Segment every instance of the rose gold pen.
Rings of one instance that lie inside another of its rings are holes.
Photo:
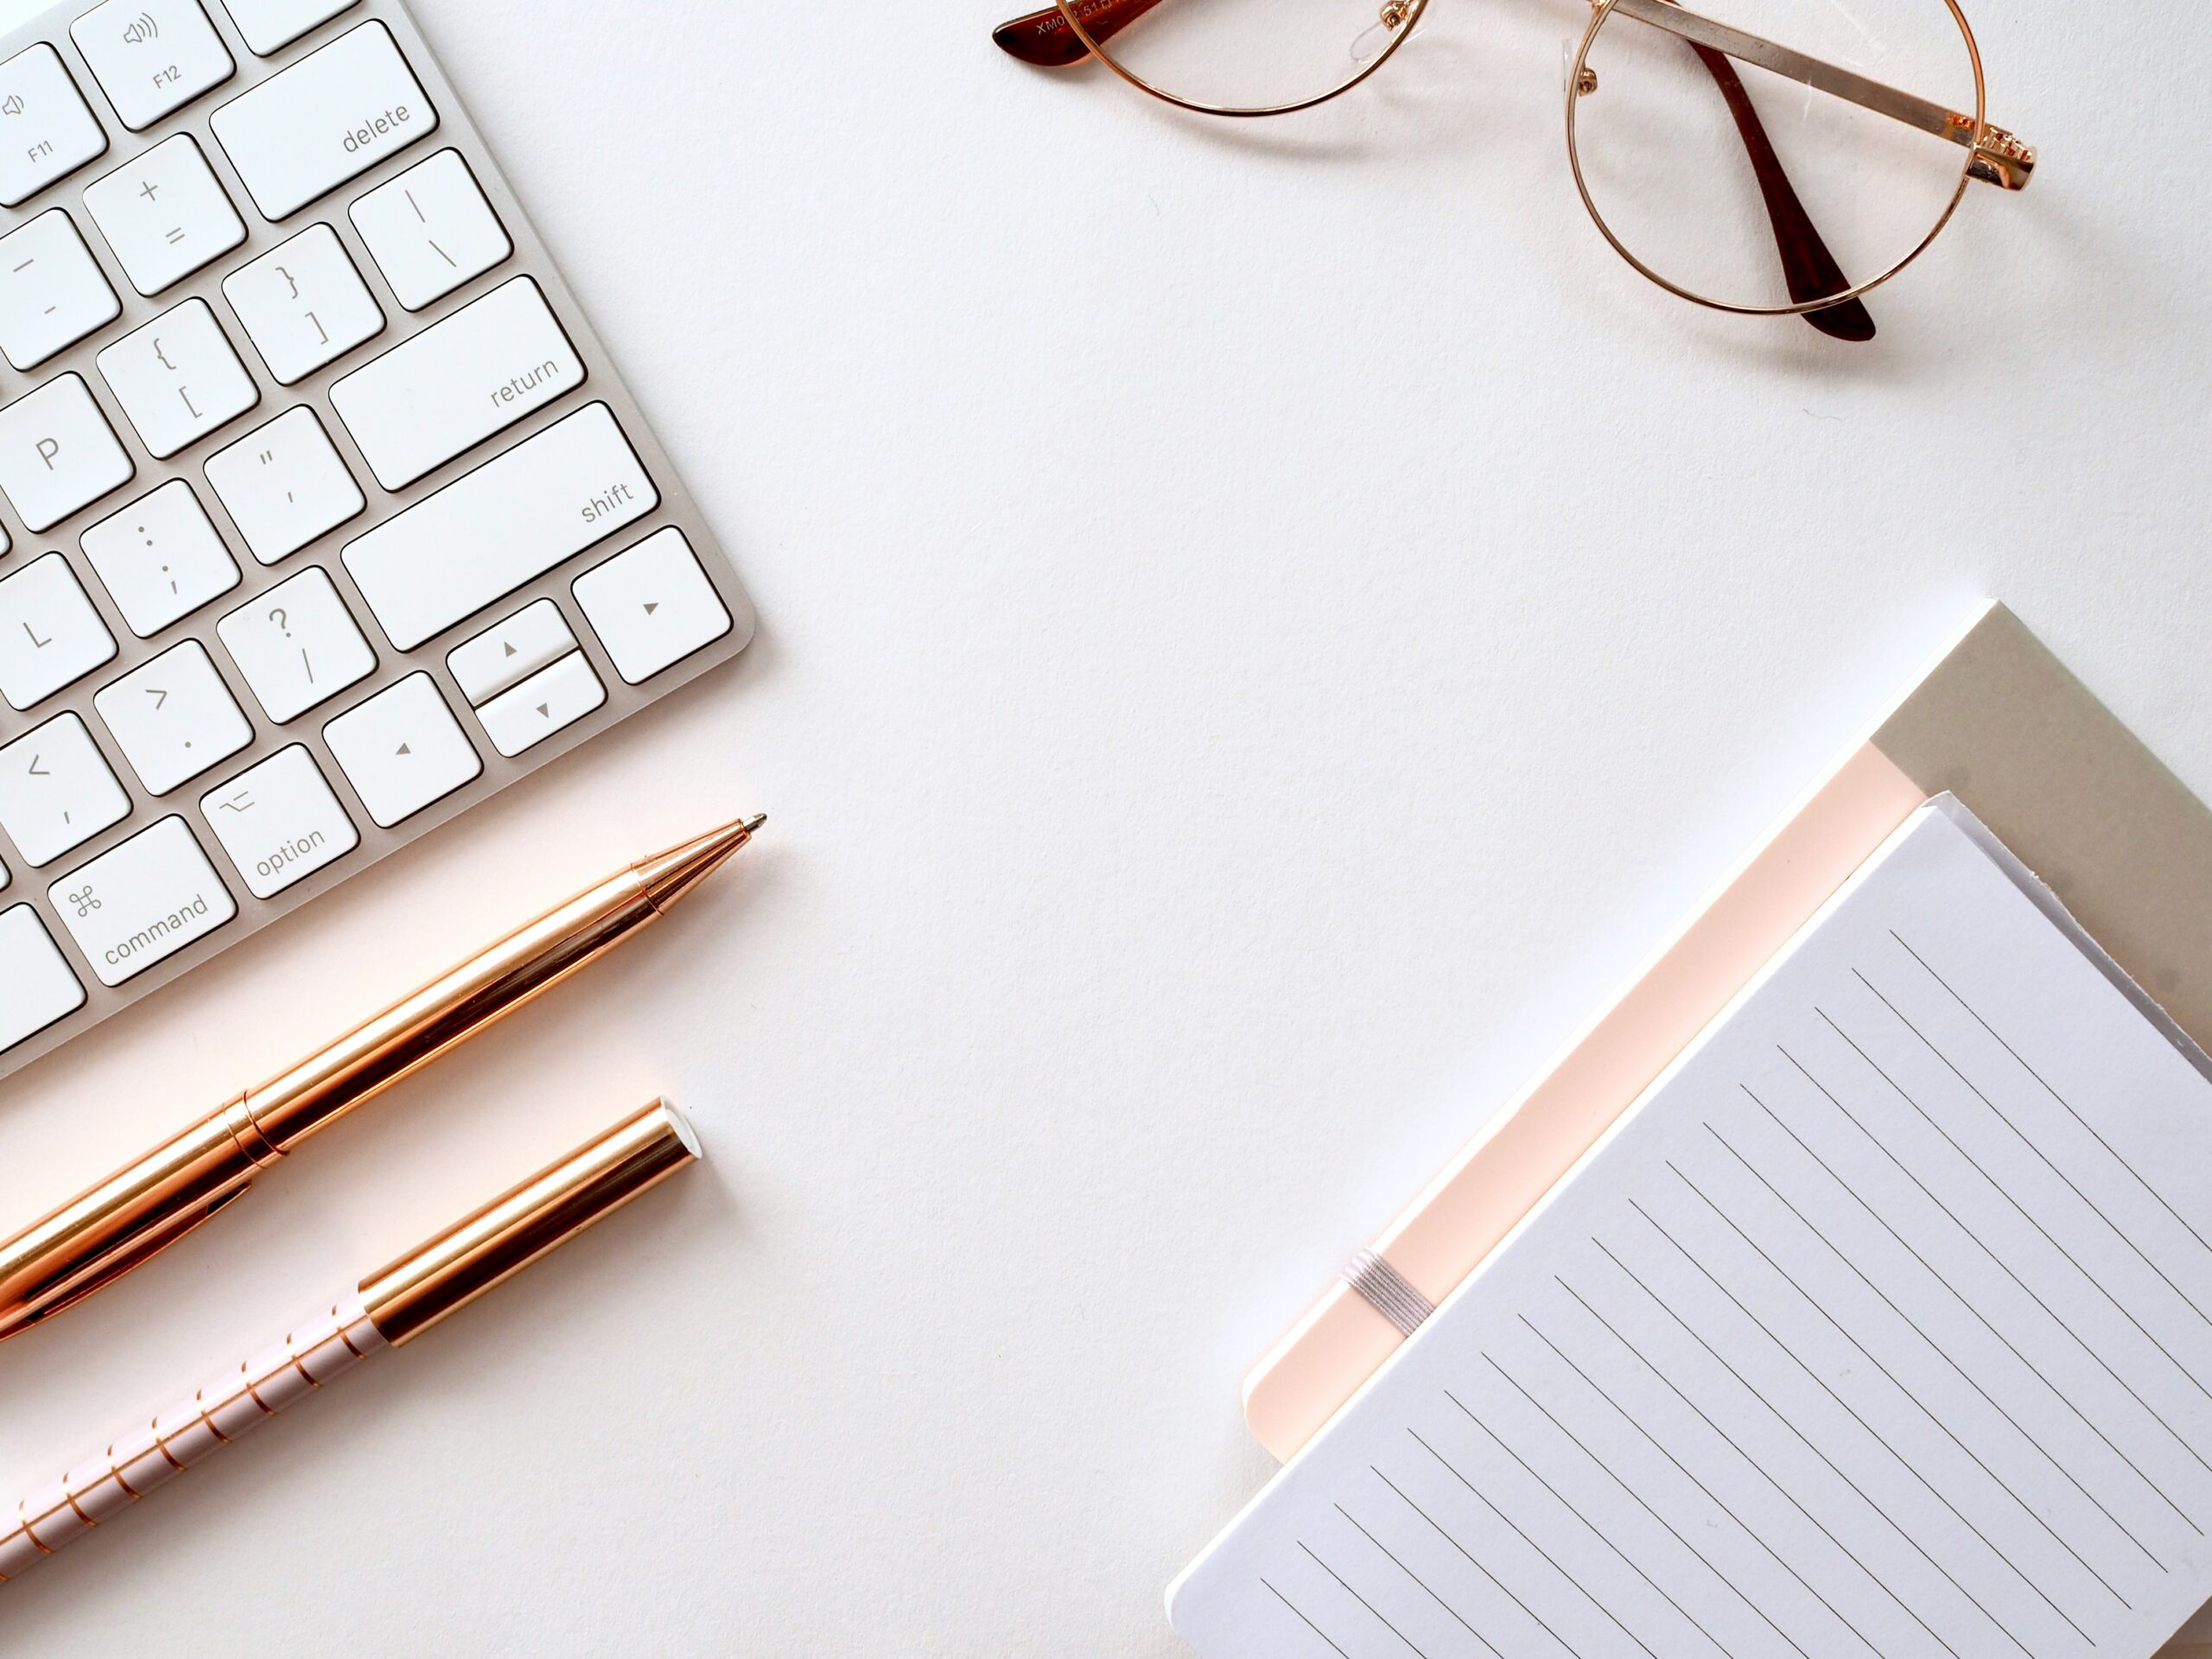
[[[499,1282],[700,1157],[698,1142],[675,1109],[657,1101],[352,1287],[270,1345],[168,1409],[133,1427],[98,1452],[0,1515],[0,1583],[11,1580],[282,1410],[389,1347],[401,1347]]]
[[[0,1246],[0,1339],[15,1334],[104,1287],[188,1233],[249,1190],[255,1177],[326,1125],[587,965],[664,914],[749,842],[765,818],[725,826],[621,872],[522,927],[263,1085],[247,1091]]]

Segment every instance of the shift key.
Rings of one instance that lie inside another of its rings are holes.
[[[225,925],[236,915],[236,902],[181,818],[171,816],[51,885],[49,899],[104,986],[118,987]]]
[[[660,502],[657,489],[606,404],[594,403],[520,443],[346,546],[343,562],[396,649],[409,651],[652,511]]]
[[[274,223],[436,130],[440,118],[383,22],[369,21],[215,111],[209,124],[263,215]]]

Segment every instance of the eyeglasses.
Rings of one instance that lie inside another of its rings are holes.
[[[1665,0],[1594,0],[1567,75],[1566,119],[1569,162],[1580,198],[1605,238],[1637,271],[1678,296],[1726,313],[1797,316],[1840,340],[1870,340],[1876,327],[1860,297],[1911,264],[1948,226],[1974,181],[2018,192],[2030,182],[2037,152],[1988,120],[1980,50],[1956,0],[1703,0],[1704,12]],[[994,40],[1021,61],[1058,68],[1096,58],[1138,90],[1187,110],[1230,118],[1284,115],[1338,98],[1376,73],[1409,39],[1431,1],[1308,0],[1063,0],[1000,27]]]

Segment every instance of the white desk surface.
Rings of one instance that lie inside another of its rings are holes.
[[[660,1090],[695,1115],[712,1160],[411,1349],[277,1424],[0,1596],[10,1654],[1173,1656],[1161,1589],[1269,1473],[1239,1421],[1240,1372],[1986,593],[2005,598],[2196,788],[2212,789],[2206,476],[2210,37],[2141,0],[2099,10],[1974,2],[1999,118],[2044,146],[2044,170],[2024,198],[1978,189],[1925,265],[1873,300],[1881,341],[1840,348],[1799,325],[1704,316],[1643,285],[1600,245],[1568,183],[1558,107],[1568,0],[1446,0],[1370,95],[1258,129],[1185,122],[1092,77],[1027,73],[988,41],[1002,4],[419,0],[426,30],[741,568],[764,620],[747,658],[0,1089],[0,1210],[23,1218],[543,903],[720,817],[770,810],[760,846],[658,933],[315,1144],[244,1206],[152,1269],[0,1351],[0,1480],[41,1478],[470,1205]]]

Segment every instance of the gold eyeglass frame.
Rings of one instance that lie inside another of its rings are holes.
[[[1567,72],[1564,104],[1569,168],[1581,203],[1605,241],[1630,268],[1667,293],[1713,311],[1747,316],[1802,316],[1848,303],[1884,285],[1918,259],[1952,222],[1971,182],[1980,181],[2014,192],[2026,188],[2037,163],[2036,149],[1987,121],[1986,79],[1979,43],[1958,0],[1942,0],[1964,43],[1975,92],[1972,115],[1954,111],[1691,11],[1677,0],[1591,0],[1591,16]],[[1725,300],[1697,291],[1660,274],[1625,245],[1599,209],[1583,168],[1577,118],[1580,101],[1597,89],[1587,60],[1602,30],[1617,13],[1674,34],[1690,43],[1758,67],[1959,144],[1965,152],[1957,182],[1927,234],[1901,257],[1872,277],[1813,300],[1782,305],[1758,305]],[[1154,84],[1127,67],[1084,23],[1085,0],[1053,0],[1059,16],[1090,57],[1135,89],[1173,106],[1208,116],[1249,119],[1294,113],[1332,101],[1366,82],[1413,36],[1430,0],[1386,0],[1378,15],[1390,38],[1374,59],[1339,85],[1312,97],[1268,106],[1223,105],[1186,97]]]
[[[1359,86],[1380,70],[1412,35],[1430,0],[1387,0],[1380,14],[1391,32],[1388,44],[1377,56],[1352,77],[1328,91],[1306,99],[1277,105],[1249,107],[1214,105],[1185,98],[1152,84],[1123,66],[1111,52],[1091,35],[1081,19],[1079,0],[1054,0],[1061,15],[1092,57],[1132,86],[1171,105],[1201,114],[1233,118],[1255,118],[1294,113],[1327,103]]]

